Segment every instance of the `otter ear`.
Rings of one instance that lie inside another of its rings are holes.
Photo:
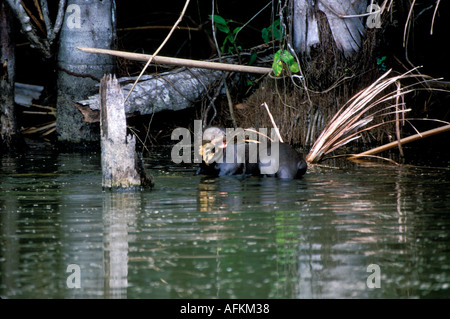
[[[306,173],[307,169],[307,162],[303,159],[297,162],[297,175],[300,176],[304,175]]]
[[[299,162],[298,160],[297,167],[299,169],[305,169],[307,168],[307,164],[306,161],[302,160],[300,160]]]

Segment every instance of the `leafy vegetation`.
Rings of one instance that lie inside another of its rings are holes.
[[[218,15],[209,15],[210,18],[212,18],[218,30],[222,32],[226,35],[224,40],[220,49],[222,53],[237,53],[242,50],[241,46],[237,45],[235,38],[236,34],[240,31],[242,27],[237,27],[232,30],[230,25],[233,21],[232,19],[226,20],[222,17]]]
[[[272,65],[272,69],[274,73],[276,76],[280,76],[282,73],[283,69],[287,69],[291,71],[289,72],[295,73],[299,72],[299,66],[294,57],[289,51],[280,49],[276,52],[274,56],[274,60]]]
[[[284,30],[281,26],[280,21],[280,19],[276,19],[269,27],[262,29],[262,36],[264,43],[268,43],[269,42],[273,40],[271,39],[277,40],[281,40],[284,36]]]

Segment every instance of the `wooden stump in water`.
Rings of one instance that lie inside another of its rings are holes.
[[[102,78],[100,85],[100,103],[101,107],[100,116],[101,138],[102,184],[103,188],[117,189],[123,189],[149,186],[153,186],[152,178],[146,175],[145,170],[135,148],[136,141],[134,135],[127,135],[126,120],[124,104],[124,96],[119,84],[115,76],[107,75]]]

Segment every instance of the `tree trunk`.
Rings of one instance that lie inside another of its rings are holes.
[[[86,54],[76,49],[77,46],[90,46],[111,49],[114,44],[115,36],[115,0],[69,0],[61,32],[58,56],[58,73],[57,122],[58,141],[75,145],[81,145],[87,143],[99,143],[99,125],[84,122],[81,114],[74,105],[75,101],[85,98],[96,92],[95,86],[100,80],[104,74],[113,73],[114,61],[110,56]]]
[[[0,145],[1,145],[0,149],[10,149],[16,147],[19,136],[16,122],[14,104],[14,92],[15,70],[15,56],[14,43],[12,37],[12,16],[9,8],[3,0],[0,4]]]
[[[326,32],[321,25],[321,19],[325,21],[329,26],[334,41],[338,49],[347,57],[351,56],[360,49],[362,40],[365,30],[361,17],[356,17],[350,18],[350,16],[357,16],[365,13],[368,2],[367,0],[343,0],[339,1],[329,0],[323,0],[316,3],[312,1],[298,0],[293,0],[293,42],[295,50],[299,53],[309,55],[311,50],[321,45],[330,45],[325,43],[324,32]],[[321,17],[318,13],[322,13]]]
[[[126,118],[124,104],[124,95],[116,78],[109,75],[104,77],[101,81],[100,86],[100,94],[101,114],[100,118],[101,134],[102,182],[103,187],[111,189],[133,188],[153,185],[152,179],[146,175],[145,170],[136,152],[135,147],[136,141],[133,135],[127,135]]]

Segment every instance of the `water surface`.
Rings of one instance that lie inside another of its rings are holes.
[[[346,168],[312,167],[302,180],[287,181],[265,178],[209,178],[192,175],[196,167],[173,165],[166,150],[154,150],[151,157],[144,160],[155,179],[156,187],[150,191],[113,193],[102,191],[99,154],[58,153],[38,150],[19,156],[3,156],[0,161],[0,297],[5,298],[358,298],[450,298],[450,171],[445,168],[398,166],[388,164],[366,165],[350,165]],[[75,273],[68,265],[79,267],[80,288],[73,288]],[[373,264],[378,265],[379,273],[367,268]],[[376,274],[379,274],[379,288],[374,287]]]

